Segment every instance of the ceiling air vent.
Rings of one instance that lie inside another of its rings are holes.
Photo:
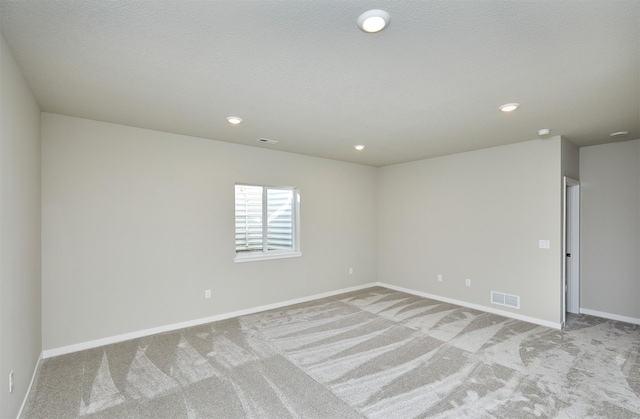
[[[498,305],[514,308],[520,309],[520,296],[511,295],[503,293],[492,291],[491,294],[491,303]]]
[[[274,140],[263,138],[261,138],[257,140],[259,142],[269,144],[276,144],[280,141]]]

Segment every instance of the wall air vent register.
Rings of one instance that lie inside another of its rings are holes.
[[[491,291],[491,303],[494,304],[514,308],[520,309],[520,296],[512,295],[507,294],[499,292]]]

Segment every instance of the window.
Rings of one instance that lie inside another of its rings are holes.
[[[299,248],[299,195],[296,188],[260,186],[235,184],[235,236],[236,262],[301,256]]]

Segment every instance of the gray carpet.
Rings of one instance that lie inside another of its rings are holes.
[[[52,358],[43,361],[22,418],[356,418],[530,418],[549,417],[572,418],[640,418],[640,328],[636,325],[585,316],[572,316],[565,331],[556,330],[378,287],[338,296]]]

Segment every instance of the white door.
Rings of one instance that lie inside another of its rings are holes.
[[[579,221],[580,185],[578,181],[565,177],[565,243],[564,247],[565,253],[565,302],[566,312],[578,314],[580,310],[579,294],[580,296],[579,287],[580,283],[579,278]]]

